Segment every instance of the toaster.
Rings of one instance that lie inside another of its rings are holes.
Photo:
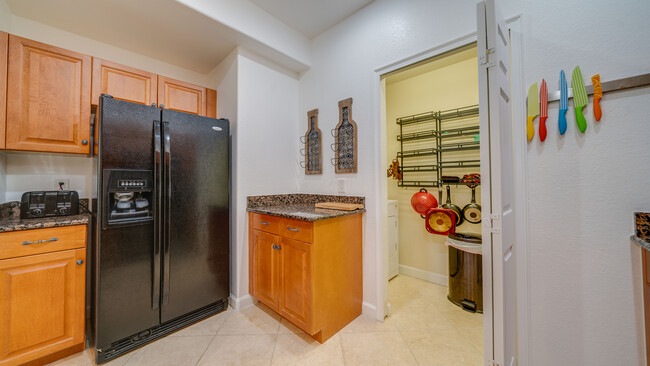
[[[60,190],[58,191],[38,191],[26,192],[21,196],[20,213],[20,218],[23,219],[58,216],[76,215],[79,214],[79,197],[77,191],[72,191]]]

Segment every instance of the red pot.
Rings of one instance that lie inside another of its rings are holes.
[[[424,188],[421,188],[420,191],[414,194],[411,199],[411,204],[414,210],[421,215],[425,215],[429,210],[438,206],[437,199]]]

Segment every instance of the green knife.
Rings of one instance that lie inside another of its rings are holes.
[[[576,121],[579,129],[583,134],[587,128],[587,124],[584,116],[582,110],[588,103],[588,99],[585,87],[579,67],[577,65],[573,72],[572,77],[573,99],[575,112],[576,116]]]

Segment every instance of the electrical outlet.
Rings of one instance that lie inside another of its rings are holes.
[[[338,192],[340,194],[345,194],[346,192],[346,183],[345,179],[339,179],[337,180]]]
[[[70,190],[69,182],[69,178],[54,178],[53,181],[53,190]]]

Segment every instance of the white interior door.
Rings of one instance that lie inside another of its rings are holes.
[[[509,30],[494,0],[486,0],[477,4],[477,36],[479,63],[479,97],[480,119],[483,227],[484,311],[489,316],[484,316],[485,348],[485,359],[487,365],[511,366],[516,364],[515,240],[513,132],[512,127],[510,97],[510,61]]]

